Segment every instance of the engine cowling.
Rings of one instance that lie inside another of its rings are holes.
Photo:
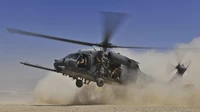
[[[131,64],[131,60],[128,58],[117,53],[112,52],[108,52],[108,56],[107,54],[108,59],[110,59],[110,60],[123,65],[130,65]]]

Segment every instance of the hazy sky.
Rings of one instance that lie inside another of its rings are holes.
[[[43,39],[8,33],[5,28],[9,27],[56,36],[72,39],[87,41],[96,43],[101,41],[102,33],[101,16],[98,11],[110,11],[127,13],[130,15],[112,39],[113,44],[124,45],[157,46],[173,46],[177,43],[186,43],[190,41],[194,38],[200,36],[200,1],[196,0],[191,1],[187,0],[15,0],[1,0],[0,5],[0,70],[1,79],[6,82],[10,77],[19,76],[12,79],[23,79],[28,82],[32,80],[34,75],[38,75],[45,74],[45,71],[25,67],[19,64],[20,61],[27,61],[51,67],[54,59],[63,57],[69,53],[80,49],[87,48],[83,46]]]

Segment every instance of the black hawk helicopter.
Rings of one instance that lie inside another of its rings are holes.
[[[122,22],[127,16],[127,14],[114,12],[102,12],[103,16],[104,24],[104,28],[103,41],[100,43],[93,43],[74,40],[57,37],[20,30],[11,28],[7,28],[8,31],[12,33],[16,33],[31,36],[50,39],[65,42],[94,47],[92,46],[97,46],[101,48],[101,50],[97,50],[95,49],[91,51],[80,51],[73,53],[69,54],[63,58],[58,60],[55,60],[54,65],[54,69],[32,64],[25,62],[21,62],[21,64],[37,68],[46,70],[63,74],[64,76],[68,76],[76,80],[76,86],[81,88],[84,84],[88,84],[92,81],[97,83],[96,84],[100,87],[101,87],[106,83],[110,84],[115,83],[122,84],[126,84],[130,82],[134,82],[136,81],[138,76],[142,77],[148,81],[153,81],[154,79],[150,76],[145,74],[140,70],[138,62],[134,60],[122,55],[118,53],[116,53],[107,49],[116,48],[122,48],[145,49],[166,49],[168,48],[154,47],[132,46],[120,46],[114,45],[110,43],[110,40],[116,30]]]

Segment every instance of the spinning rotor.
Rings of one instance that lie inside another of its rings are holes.
[[[101,47],[105,52],[107,49],[108,48],[124,48],[141,49],[169,49],[171,48],[154,47],[136,46],[122,46],[114,45],[111,43],[110,42],[111,39],[114,34],[119,26],[127,16],[127,14],[114,12],[101,12],[103,16],[103,38],[101,43],[95,43],[80,41],[74,40],[58,37],[52,36],[41,34],[31,32],[22,30],[15,29],[11,28],[7,28],[8,31],[12,33],[22,34],[24,35],[33,36],[37,37],[50,39],[59,41],[72,43],[81,45],[90,46],[96,46]]]

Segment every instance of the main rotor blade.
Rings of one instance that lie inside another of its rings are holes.
[[[99,46],[99,44],[92,43],[80,41],[67,39],[62,38],[58,37],[52,36],[41,34],[31,32],[15,29],[11,28],[7,28],[8,31],[12,33],[23,34],[24,35],[33,36],[37,37],[50,39],[55,40],[66,42],[77,44],[89,46]]]
[[[104,44],[108,44],[113,34],[125,18],[125,17],[128,15],[124,13],[110,12],[102,12],[104,11],[100,12],[103,14],[103,19],[104,27],[103,25],[104,30],[103,41]]]
[[[167,47],[149,47],[143,46],[145,47],[141,46],[119,46],[113,45],[108,48],[127,48],[136,49],[149,50],[153,49],[162,50],[177,50],[175,49],[180,50],[185,51],[185,52],[189,50],[196,51],[200,51],[200,48],[181,48]],[[182,61],[182,57],[180,60],[181,54],[178,58],[178,62],[180,62],[181,59]],[[184,53],[181,55],[184,56]]]
[[[174,48],[161,47],[146,47],[140,46],[142,47],[138,46],[117,46],[113,45],[112,48],[127,48],[140,49],[162,49],[160,50],[164,49],[163,50],[173,49]]]

